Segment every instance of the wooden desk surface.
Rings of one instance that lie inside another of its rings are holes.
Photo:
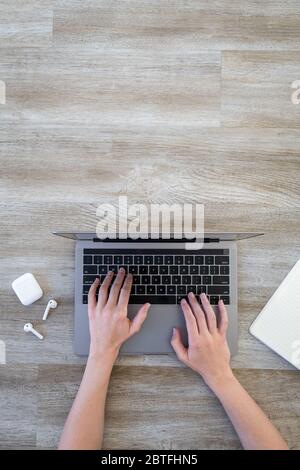
[[[1,154],[0,225],[1,282],[0,287],[0,340],[6,342],[7,364],[0,366],[0,448],[55,448],[65,419],[81,379],[84,363],[72,352],[73,320],[74,243],[50,235],[53,229],[95,230],[96,208],[102,202],[117,203],[118,195],[128,195],[130,202],[205,203],[205,229],[217,231],[264,231],[264,237],[239,242],[239,352],[232,362],[238,377],[279,428],[292,448],[300,448],[300,400],[299,373],[248,334],[248,327],[277,286],[299,257],[300,201],[299,187],[300,165],[300,106],[291,103],[292,82],[300,79],[300,4],[298,0],[222,0],[151,0],[102,1],[56,0],[2,0],[0,30],[0,79],[6,82],[6,105],[0,105],[0,150]],[[104,444],[106,448],[239,448],[239,442],[219,403],[199,378],[171,357],[159,356],[121,358],[114,370],[109,393]],[[9,286],[13,279],[27,271],[34,272],[45,292],[44,298],[27,308],[21,305]],[[42,343],[23,333],[24,322],[31,320],[47,337]],[[60,305],[44,325],[41,315],[46,302],[52,296]]]

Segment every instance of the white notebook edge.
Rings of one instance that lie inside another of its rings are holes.
[[[256,317],[251,324],[249,328],[249,331],[253,337],[254,337],[290,364],[298,370],[300,370],[300,364],[296,364],[286,357],[279,352],[281,351],[276,350],[273,345],[269,344],[267,340],[263,339],[260,335],[256,335],[255,328],[256,323],[260,320],[269,306],[270,303],[276,299],[277,295],[279,295],[281,288],[288,282],[290,277],[292,277],[294,272],[300,265],[300,258],[298,260],[284,278],[278,287],[273,294],[269,299],[261,311]]]

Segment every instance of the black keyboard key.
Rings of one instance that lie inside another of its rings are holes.
[[[124,258],[124,264],[133,264],[133,256],[131,255],[125,255]]]
[[[103,275],[103,274],[99,276],[100,280],[101,285],[102,284],[106,277],[106,275]]]
[[[118,266],[116,265],[109,265],[108,269],[110,270],[108,271],[113,271],[115,273],[119,272],[118,271]]]
[[[156,255],[158,256],[154,256],[154,264],[159,265],[163,264],[163,256],[161,255]]]
[[[118,265],[123,264],[123,256],[121,255],[116,255],[115,254],[113,263]]]
[[[162,285],[158,285],[157,288],[157,293],[158,295],[162,295],[166,294],[166,286]]]
[[[131,295],[135,295],[136,293],[136,286],[134,285],[132,285],[131,290]]]
[[[147,275],[148,276],[142,276],[141,281],[141,282],[143,285],[147,285],[151,283],[151,277]]]
[[[95,280],[97,276],[93,275],[84,275],[83,278],[83,284],[91,285]]]
[[[217,305],[219,300],[219,296],[210,296],[209,300],[211,305]]]
[[[211,284],[211,278],[212,280],[211,276],[202,276],[202,283],[207,285],[210,284]]]
[[[220,296],[220,299],[223,300],[223,301],[225,305],[229,305],[230,303],[230,297],[228,296],[222,296],[224,295]]]
[[[146,291],[146,287],[143,285],[137,285],[136,288],[136,294],[139,295],[143,295],[147,292],[144,291]]]
[[[146,293],[150,295],[154,295],[155,293],[155,286],[151,285],[147,285],[146,288]]]
[[[140,276],[136,275],[133,275],[133,284],[140,284]]]
[[[103,262],[105,262],[103,263],[109,265],[113,263],[113,257],[110,255],[105,255],[104,258]]]
[[[223,275],[229,275],[230,271],[229,270],[229,266],[227,265],[221,265],[220,268],[220,274]]]
[[[199,285],[201,286],[197,286],[197,294],[200,295],[202,293],[207,293],[207,286],[203,285]]]
[[[176,286],[172,285],[167,285],[167,294],[171,295],[176,294]]]
[[[167,275],[163,275],[162,278],[162,284],[165,285],[171,284],[171,276]]]
[[[88,302],[88,296],[87,295],[83,295],[82,298],[82,302],[83,304],[87,304]]]
[[[172,276],[172,284],[177,284],[175,285],[181,284],[181,276]]]
[[[229,276],[213,276],[213,284],[220,285],[228,285],[229,283]]]
[[[191,282],[191,276],[187,275],[183,275],[185,276],[182,276],[182,284],[187,285],[191,284],[192,280]]]
[[[202,265],[204,262],[204,257],[202,256],[197,256],[199,255],[195,256],[195,264],[200,265]]]
[[[167,265],[172,265],[174,261],[173,256],[171,255],[166,255],[164,261],[166,266]]]
[[[199,274],[199,266],[195,265],[191,266],[190,267],[190,273],[191,275],[195,275]]]
[[[161,283],[161,276],[154,275],[153,277],[152,275],[152,284],[155,284],[156,285]]]
[[[145,255],[144,258],[144,264],[148,265],[152,265],[153,263],[153,256],[151,255]]]
[[[178,295],[177,298],[177,304],[180,304],[182,299],[185,299],[187,297],[184,295]]]
[[[183,256],[175,256],[175,264],[178,265],[182,265],[184,263],[184,259]]]
[[[181,286],[177,286],[177,294],[180,295],[185,295],[187,294],[187,290],[185,289],[187,289],[185,285],[179,285]]]
[[[93,265],[85,265],[83,268],[83,273],[86,274],[97,274],[97,266]]]
[[[189,266],[183,265],[185,266],[180,266],[180,274],[188,274],[189,272]]]
[[[103,263],[103,256],[101,255],[98,255],[94,256],[94,264],[97,264],[98,265]]]
[[[208,294],[213,295],[229,295],[229,286],[221,285],[222,286],[211,285],[213,286],[208,286]]]
[[[100,265],[98,268],[98,274],[107,274],[108,270],[108,267],[105,265]]]
[[[168,266],[159,266],[159,272],[160,274],[164,274],[167,275],[169,270]]]
[[[133,256],[131,255],[125,255],[124,258],[124,264],[128,265],[133,264]]]
[[[174,275],[178,274],[178,270],[179,270],[178,266],[174,265],[172,266],[170,266],[170,274]]]
[[[143,256],[141,255],[135,255],[134,258],[134,264],[139,264],[137,265],[143,264]]]
[[[136,296],[131,296],[130,299],[129,304],[141,304],[148,303],[148,302],[152,304],[176,304],[176,296],[166,295],[155,295],[151,296],[147,295],[146,296],[138,295],[134,295]]]
[[[128,272],[134,275],[137,274],[138,274],[138,266],[132,265],[131,264],[128,268]]]
[[[215,264],[222,265],[229,265],[229,256],[216,256],[215,259]]]
[[[139,274],[148,274],[148,266],[140,265],[139,268]]]
[[[189,255],[186,255],[185,258],[185,263],[186,265],[190,265],[194,264],[193,256]]]
[[[192,278],[192,282],[194,285],[201,284],[201,276],[195,275],[193,275]]]
[[[149,274],[156,275],[158,274],[158,266],[156,265],[151,265],[153,266],[149,266]]]
[[[217,265],[211,265],[210,268],[210,275],[219,275],[219,266]]]
[[[192,292],[195,294],[197,294],[197,286],[193,285],[189,285],[188,287],[187,285],[187,293]]]
[[[212,256],[205,256],[205,263],[206,265],[210,265],[214,264],[214,257]]]
[[[93,257],[88,255],[85,255],[83,258],[83,263],[86,264],[92,264],[93,262]]]
[[[90,285],[83,285],[83,294],[88,294],[90,287]]]
[[[203,275],[208,275],[209,273],[209,266],[200,266],[200,274]]]

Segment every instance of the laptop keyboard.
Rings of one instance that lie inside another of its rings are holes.
[[[133,285],[129,304],[141,304],[147,302],[154,304],[177,304],[190,292],[197,294],[205,292],[214,306],[221,298],[225,304],[230,304],[230,262],[228,249],[206,249],[195,251],[177,250],[155,250],[97,249],[84,249],[83,258],[83,278],[82,299],[83,305],[88,303],[88,291],[96,276],[103,280],[110,270],[116,272],[122,267],[129,273],[133,274]]]

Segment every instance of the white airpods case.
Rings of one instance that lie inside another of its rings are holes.
[[[43,296],[43,292],[37,281],[32,273],[27,273],[15,279],[12,283],[12,287],[14,291],[23,305],[27,306],[31,304]]]

